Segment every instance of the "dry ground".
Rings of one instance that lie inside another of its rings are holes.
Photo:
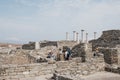
[[[120,80],[120,74],[118,74],[107,72],[97,72],[97,73],[90,75],[82,77],[83,79],[84,80]]]

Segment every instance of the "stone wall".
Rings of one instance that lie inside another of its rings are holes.
[[[45,42],[41,42],[40,44],[40,48],[42,48],[48,46],[56,46],[57,47],[58,46],[57,41],[47,41]]]
[[[27,78],[32,78],[38,76],[50,74],[53,74],[54,72],[55,71],[61,75],[77,75],[75,74],[82,75],[88,75],[94,73],[98,71],[103,71],[104,69],[104,62],[100,60],[89,60],[88,62],[84,63],[80,63],[79,59],[75,58],[75,59],[68,61],[63,61],[57,62],[54,64],[43,63],[39,64],[32,64],[16,65],[0,65],[0,80],[27,80]]]
[[[64,46],[69,46],[67,47],[71,48],[78,44],[76,41],[58,41],[57,44],[58,44],[58,48],[62,48]]]
[[[22,45],[22,49],[32,50],[35,49],[35,42],[29,42],[28,44],[24,44]]]
[[[110,30],[106,31],[103,31],[103,35],[102,33],[101,37],[97,38],[99,39],[89,41],[91,44],[92,42],[93,50],[97,47],[107,47],[114,48],[119,45],[120,45],[120,30]]]
[[[104,55],[104,59],[107,64],[118,64],[119,63],[118,60],[119,62],[118,55],[120,54],[118,50],[119,49],[113,48],[99,48],[99,52],[103,53]]]
[[[106,64],[105,65],[105,71],[116,73],[119,73],[120,75],[120,49],[118,48],[99,48],[99,52],[103,53],[104,55],[104,60]]]
[[[75,41],[41,41],[40,44],[40,48],[43,48],[47,46],[54,46],[60,48],[64,47],[62,46],[67,46],[71,48],[77,44],[77,42]],[[22,49],[32,50],[35,49],[35,42],[30,42],[27,44],[22,45]]]
[[[88,43],[89,44],[81,43],[77,45],[75,45],[72,49],[72,54],[73,52],[72,57],[85,57],[90,59],[91,58],[93,54],[92,53],[92,45]]]

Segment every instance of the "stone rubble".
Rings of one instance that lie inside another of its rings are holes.
[[[84,63],[78,62],[77,58],[72,59],[74,60],[66,61],[59,61],[53,64],[43,63],[40,64],[36,63],[32,64],[16,65],[8,64],[10,65],[1,65],[0,68],[0,80],[4,80],[2,79],[9,80],[14,80],[14,79],[18,80],[22,80],[32,77],[41,76],[39,75],[43,75],[54,74],[52,73],[56,72],[60,75],[63,75],[68,76],[68,75],[72,77],[73,76],[79,76],[79,77],[83,75],[87,75],[92,74],[96,72],[103,71],[104,69],[104,61],[102,61],[94,59],[90,61],[91,63],[88,62]],[[90,68],[90,66],[93,66],[93,68]]]
[[[42,75],[49,75],[54,74],[54,80],[82,80],[81,76],[85,76],[96,73],[97,72],[105,71],[112,72],[120,74],[120,30],[110,30],[108,31],[104,31],[101,37],[95,40],[90,41],[90,43],[82,43],[78,44],[77,42],[73,41],[59,41],[53,42],[45,41],[42,43],[41,44],[40,49],[36,49],[35,47],[35,43],[33,42],[28,43],[30,44],[25,44],[21,47],[23,47],[23,49],[11,49],[7,48],[3,49],[0,49],[0,80],[35,80],[35,77],[38,77]],[[68,46],[71,50],[72,48],[72,60],[64,61],[57,61],[50,59],[48,59],[46,58],[50,50],[51,52],[51,49],[54,53],[58,53],[59,48],[63,48],[63,46]],[[99,52],[99,56],[93,56],[94,52],[92,51],[94,51],[97,46]]]

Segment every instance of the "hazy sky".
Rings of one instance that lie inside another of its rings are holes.
[[[50,40],[64,40],[65,38],[65,33],[68,32],[70,33],[70,38],[72,39],[73,32],[74,30],[80,33],[82,28],[83,29],[89,33],[89,39],[92,39],[93,37],[93,32],[97,32],[97,35],[100,36],[103,30],[118,29],[120,29],[120,0],[0,0],[0,42],[26,42],[31,41]]]

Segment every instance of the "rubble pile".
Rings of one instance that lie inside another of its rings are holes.
[[[27,50],[21,49],[17,50],[16,48],[16,50],[6,49],[4,50],[3,48],[0,54],[0,63],[1,65],[6,64],[25,64],[29,63],[27,64],[32,63],[39,63],[46,62],[50,59],[47,59],[47,58],[49,51],[53,50],[54,53],[58,53],[58,48],[54,46],[47,46],[38,50]]]
[[[28,52],[26,51],[17,51],[17,49],[14,55],[13,53],[15,52],[11,52],[11,54],[1,54],[0,57],[0,63],[1,65],[8,64],[23,64],[30,63],[27,55]]]
[[[0,65],[0,80],[5,80],[3,79],[8,80],[28,80],[29,78],[33,78],[43,75],[47,75],[52,74],[55,72],[60,75],[68,76],[69,77],[70,75],[70,79],[72,77],[74,78],[87,75],[92,74],[96,72],[103,71],[104,69],[104,65],[105,67],[104,61],[100,61],[99,59],[95,60],[97,59],[93,59],[88,62],[84,63],[78,62],[78,60],[76,60],[77,58],[72,59],[74,60],[66,61],[59,61],[53,64],[43,63],[39,64],[37,63],[31,64],[13,65]],[[34,80],[36,79],[32,79]]]
[[[110,30],[106,31],[103,31],[103,33],[100,38],[97,38],[99,39],[89,41],[91,44],[92,42],[93,49],[95,49],[97,47],[108,47],[113,48],[120,45],[120,30]]]

